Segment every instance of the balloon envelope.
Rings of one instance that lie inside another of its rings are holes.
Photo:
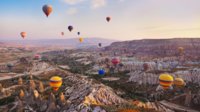
[[[102,69],[101,68],[98,72],[99,75],[104,75],[105,73],[106,72]]]
[[[40,55],[36,54],[34,57],[35,60],[38,60],[42,57]]]
[[[58,76],[55,76],[51,77],[51,78],[49,83],[51,87],[52,87],[54,91],[57,91],[60,87],[62,84],[62,78]]]
[[[182,87],[185,86],[185,81],[181,78],[175,78],[174,83],[174,85],[178,87]]]
[[[182,47],[178,47],[179,54],[183,54],[184,52],[184,48]]]
[[[82,42],[83,42],[83,38],[79,38],[79,41]]]
[[[98,44],[100,48],[102,45],[101,43]]]
[[[26,32],[21,32],[20,34],[22,38],[25,38],[27,36]]]
[[[112,61],[113,64],[116,65],[120,63],[120,60],[117,58],[113,58]]]
[[[62,37],[64,34],[64,32],[61,32]]]
[[[44,5],[42,9],[45,14],[47,17],[52,13],[53,9],[51,5]]]
[[[68,30],[71,32],[73,30],[73,26],[69,25],[71,26],[68,26]]]
[[[111,17],[106,17],[107,22],[109,22],[111,19]]]
[[[164,89],[169,89],[172,84],[173,84],[173,77],[171,75],[167,74],[161,74],[159,77],[159,83],[163,88]]]

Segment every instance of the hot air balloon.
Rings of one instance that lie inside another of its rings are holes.
[[[77,32],[77,35],[80,35],[80,32]]]
[[[169,89],[172,85],[173,83],[173,77],[171,75],[167,74],[161,74],[159,77],[159,83],[161,87],[165,90]]]
[[[73,30],[73,26],[69,25],[71,26],[68,26],[68,30],[71,32]]]
[[[38,54],[37,54],[34,56],[34,60],[38,60],[42,57]]]
[[[79,41],[82,42],[83,42],[83,38],[79,38]]]
[[[42,9],[46,16],[48,17],[51,13],[53,10],[52,6],[50,5],[44,5]]]
[[[101,53],[98,54],[101,56],[103,56],[103,54]]]
[[[25,32],[21,32],[20,34],[23,39],[27,36],[27,33]]]
[[[60,87],[62,84],[62,78],[58,76],[53,76],[52,78],[51,76],[50,82],[51,83],[49,83],[51,87],[52,87],[54,91],[57,91]]]
[[[99,75],[104,75],[105,73],[106,72],[102,69],[101,68],[98,72]]]
[[[149,69],[149,65],[146,63],[144,63],[143,66],[144,71],[147,71]]]
[[[64,32],[61,32],[61,35],[64,36]]]
[[[110,22],[111,18],[112,17],[106,17],[107,22]]]
[[[113,58],[112,61],[113,64],[116,65],[120,63],[120,60],[117,58]]]
[[[178,47],[178,51],[181,56],[184,52],[184,48],[182,47]]]
[[[103,45],[100,43],[97,45],[100,47]]]
[[[181,88],[179,87],[184,87],[185,85],[185,81],[181,78],[175,78],[174,83],[175,86]]]

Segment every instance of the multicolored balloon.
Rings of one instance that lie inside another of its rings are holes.
[[[173,83],[173,77],[171,75],[167,74],[161,74],[159,77],[159,83],[161,87],[165,90],[169,89],[172,85]]]
[[[45,14],[47,17],[52,13],[53,9],[51,5],[44,5],[42,9]]]
[[[50,82],[51,83],[49,83],[51,87],[52,87],[54,91],[59,91],[57,90],[61,87],[62,83],[62,78],[58,76],[53,76],[52,78],[51,76]]]

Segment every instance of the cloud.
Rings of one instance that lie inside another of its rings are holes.
[[[69,15],[73,15],[77,13],[78,11],[78,9],[76,8],[69,8],[67,11],[68,16]]]
[[[75,5],[85,1],[87,0],[63,0],[64,2],[70,5]]]
[[[106,4],[106,0],[91,0],[91,7],[94,9],[101,8],[99,7],[104,7]]]

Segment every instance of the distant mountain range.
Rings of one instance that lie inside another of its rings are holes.
[[[93,47],[98,47],[98,43],[102,43],[102,46],[107,46],[111,44],[111,43],[117,41],[115,40],[106,39],[98,38],[84,38],[84,41],[81,43],[80,43],[78,38],[72,38],[70,39],[49,39],[33,40],[25,40],[27,39],[21,40],[4,40],[0,41],[8,44],[28,45],[30,46],[47,47],[55,47],[72,48],[76,48]]]
[[[177,55],[179,46],[180,47],[183,47],[186,55],[191,55],[195,56],[200,55],[200,38],[176,38],[172,39],[149,39],[137,40],[129,41],[115,42],[113,43],[109,46],[105,47],[106,52],[107,51],[118,52],[122,54],[127,52],[132,53],[136,55],[140,55],[147,56],[151,55],[158,56],[168,56]]]

